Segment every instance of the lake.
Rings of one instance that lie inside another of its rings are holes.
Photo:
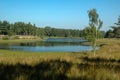
[[[85,46],[81,44],[87,41],[86,40],[82,40],[79,38],[49,38],[42,41],[40,41],[25,43],[18,43],[20,44],[16,43],[2,44],[0,44],[0,48],[3,49],[11,50],[22,51],[38,52],[77,52],[84,51],[88,51],[92,50],[92,47],[90,46]]]

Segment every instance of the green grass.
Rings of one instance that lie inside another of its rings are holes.
[[[0,79],[3,80],[120,80],[120,40],[116,39],[102,39],[98,40],[98,45],[102,45],[100,49],[97,52],[96,56],[94,56],[92,52],[79,52],[75,53],[71,52],[28,52],[18,51],[4,50],[0,50]],[[20,42],[19,40],[18,42]]]
[[[40,41],[42,39],[20,39],[8,40],[1,40],[0,38],[0,44],[3,43],[22,43],[29,42]]]
[[[31,52],[17,51],[4,50],[0,50],[0,63],[11,64],[21,63],[26,64],[33,65],[42,61],[53,60],[59,59],[62,60],[66,60],[67,61],[72,60],[72,58],[70,54],[71,53],[63,52]]]

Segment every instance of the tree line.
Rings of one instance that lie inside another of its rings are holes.
[[[110,27],[112,28],[108,30],[105,35],[105,38],[120,38],[120,15],[118,18],[118,22],[114,24],[116,25]]]
[[[44,28],[37,27],[35,24],[31,24],[29,21],[29,23],[19,22],[12,23],[14,24],[7,22],[9,21],[0,21],[0,35],[10,35],[8,36],[16,35],[26,35],[41,36],[39,37],[44,36],[53,37],[51,36],[56,37],[84,37],[83,32],[83,30],[71,29],[65,29],[53,28],[49,26],[47,26]]]
[[[27,35],[38,36],[42,37],[46,36],[51,37],[80,37],[85,38],[87,36],[88,32],[90,35],[92,33],[89,33],[90,32],[90,28],[89,30],[90,27],[86,27],[82,30],[74,29],[65,29],[53,28],[49,26],[47,26],[43,28],[39,27],[34,24],[29,23],[31,22],[26,23],[22,22],[9,23],[8,21],[4,20],[5,21],[0,21],[0,35],[10,35],[8,36],[17,35]],[[102,37],[109,38],[120,38],[120,17],[119,15],[118,21],[113,27],[112,25],[110,30],[109,28],[109,30],[105,32],[106,31],[102,31],[98,30],[97,33],[99,38],[104,38]]]

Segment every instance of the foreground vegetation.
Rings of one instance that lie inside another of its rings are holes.
[[[49,52],[26,52],[22,52],[6,50],[0,50],[0,79],[3,80],[120,80],[120,40],[118,39],[101,39],[96,42],[100,45],[101,45],[101,47],[97,52],[95,57],[92,52],[77,52],[79,53],[71,52],[72,53],[64,52],[53,52],[55,53]]]

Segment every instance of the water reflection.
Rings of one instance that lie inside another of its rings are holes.
[[[78,38],[49,38],[43,41],[32,42],[26,43],[18,43],[20,44],[16,43],[10,44],[12,43],[8,44],[1,44],[0,47],[2,49],[17,50],[22,51],[26,51],[41,52],[71,52],[86,51],[90,50],[93,48],[90,46],[84,46],[80,44],[87,41],[85,40],[81,40]]]

